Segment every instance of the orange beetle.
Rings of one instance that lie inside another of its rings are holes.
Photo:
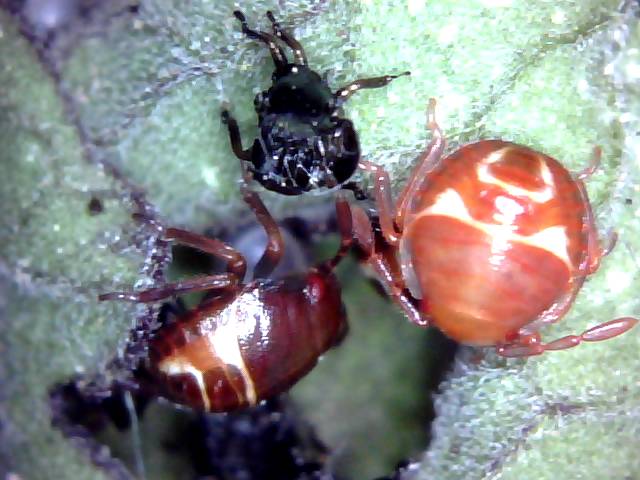
[[[601,248],[591,208],[583,180],[596,171],[601,151],[596,149],[591,166],[573,176],[555,159],[524,146],[498,140],[484,140],[464,146],[444,158],[445,139],[435,120],[435,100],[431,99],[428,108],[428,124],[433,136],[395,204],[391,200],[389,176],[381,167],[362,160],[361,167],[373,174],[375,199],[379,217],[379,228],[374,229],[361,207],[351,206],[357,243],[391,295],[404,310],[411,321],[421,326],[435,325],[451,338],[465,344],[496,347],[498,354],[515,357],[537,355],[545,351],[571,348],[584,341],[601,341],[620,335],[637,324],[637,318],[624,317],[600,324],[578,335],[571,335],[543,344],[537,331],[541,326],[561,320],[571,306],[586,277],[596,271],[602,258],[614,246],[616,235],[611,235],[607,247]]]

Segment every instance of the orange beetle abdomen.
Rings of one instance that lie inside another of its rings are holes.
[[[434,324],[450,337],[464,343],[480,345],[491,345],[504,340],[507,334],[515,332],[551,305],[566,287],[570,279],[569,271],[565,263],[547,251],[535,246],[514,242],[502,244],[493,237],[473,227],[447,217],[422,217],[412,223],[409,238],[412,251],[421,251],[419,258],[414,257],[413,264],[424,297],[428,299],[429,312],[434,320]]]
[[[479,345],[491,345],[499,343],[525,325],[535,320],[572,288],[574,278],[586,256],[585,212],[581,194],[570,175],[556,160],[522,146],[492,139],[465,146],[442,161],[438,169],[430,174],[423,189],[414,202],[403,234],[402,247],[409,255],[424,301],[424,313],[431,316],[435,325],[457,341]]]

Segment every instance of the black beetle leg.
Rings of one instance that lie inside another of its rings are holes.
[[[275,65],[277,69],[285,67],[288,63],[284,50],[277,44],[277,39],[272,34],[265,32],[252,30],[247,25],[246,18],[242,12],[237,10],[232,13],[241,22],[242,28],[242,32],[249,37],[260,41],[267,45],[269,49]]]
[[[345,183],[340,187],[343,189],[352,191],[356,200],[368,200],[370,197],[362,188],[357,182],[353,181]]]
[[[237,158],[244,161],[251,161],[251,149],[243,150],[242,145],[241,137],[237,121],[231,115],[226,109],[221,112],[222,123],[227,125],[232,149]]]
[[[354,81],[335,92],[334,97],[336,100],[336,105],[339,107],[355,93],[359,90],[364,89],[370,89],[379,88],[385,86],[395,79],[401,76],[410,75],[410,71],[395,75],[388,75],[363,79],[359,79]]]
[[[285,44],[291,48],[294,54],[294,63],[297,64],[306,66],[308,64],[305,52],[301,44],[290,34],[283,30],[271,11],[267,11],[266,15],[271,22],[273,27],[273,31],[276,36],[282,40]]]

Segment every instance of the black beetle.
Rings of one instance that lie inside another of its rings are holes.
[[[241,22],[243,34],[267,44],[276,67],[272,77],[273,84],[269,89],[258,94],[254,101],[260,132],[250,149],[243,150],[237,122],[225,109],[222,113],[222,121],[227,124],[233,151],[240,160],[248,162],[248,174],[269,190],[288,195],[298,195],[311,190],[341,186],[353,190],[359,196],[364,195],[353,182],[346,183],[358,166],[360,151],[357,135],[352,122],[345,118],[341,118],[343,104],[358,90],[383,87],[398,77],[408,73],[355,80],[333,93],[324,79],[309,67],[303,47],[293,36],[282,29],[269,10],[266,15],[272,24],[274,34],[252,30],[248,27],[245,16],[238,10],[233,15]],[[294,63],[289,62],[278,40],[287,45],[293,51]]]

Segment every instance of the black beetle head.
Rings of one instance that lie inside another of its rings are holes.
[[[291,114],[304,117],[313,118],[330,114],[333,109],[334,99],[333,94],[328,86],[320,76],[308,67],[303,65],[288,64],[286,67],[277,69],[273,75],[273,85],[266,93],[265,98],[268,103],[268,109],[270,113],[283,114]]]

